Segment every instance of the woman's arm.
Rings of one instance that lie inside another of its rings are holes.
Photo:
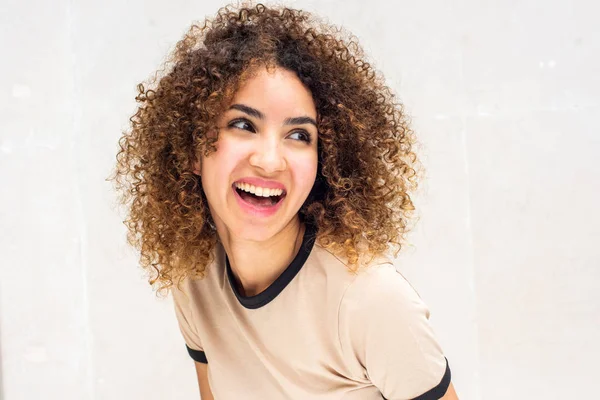
[[[197,374],[198,382],[201,396],[201,400],[214,400],[209,384],[207,375],[207,371],[208,365],[205,363],[195,362],[195,366]],[[451,397],[447,400],[453,400]]]
[[[440,400],[459,400],[455,391],[452,383],[451,382],[445,394]]]

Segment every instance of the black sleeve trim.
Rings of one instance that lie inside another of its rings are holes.
[[[451,373],[448,361],[446,357],[446,368],[445,373],[439,384],[435,387],[423,394],[413,399],[414,400],[438,400],[442,398],[445,394],[450,384],[451,380]]]
[[[198,362],[207,364],[208,362],[204,351],[195,350],[190,348],[186,345],[187,351],[191,358]]]

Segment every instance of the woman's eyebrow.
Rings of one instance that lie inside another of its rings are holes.
[[[258,110],[248,106],[241,104],[232,104],[229,109],[234,109],[238,110],[258,119],[264,119],[264,114]],[[284,122],[285,125],[292,125],[311,124],[317,127],[317,123],[313,118],[306,116],[302,116],[300,117],[286,118]]]
[[[317,123],[316,122],[313,118],[306,116],[301,116],[303,117],[286,118],[285,122],[284,120],[284,125],[294,125],[311,124],[317,127]]]

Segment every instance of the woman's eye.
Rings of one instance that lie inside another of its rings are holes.
[[[290,136],[299,135],[299,140],[304,141],[308,143],[310,143],[310,136],[308,133],[301,131],[295,131],[297,132],[293,132]]]
[[[244,120],[236,120],[229,124],[230,127],[233,127],[244,130],[251,130],[252,132],[256,132],[255,131],[253,127],[248,121]]]
[[[242,130],[246,130],[251,132],[256,133],[256,131],[252,124],[248,121],[244,119],[239,119],[241,120],[236,120],[231,122],[228,126],[231,127]],[[303,142],[311,143],[311,138],[310,134],[305,131],[295,131],[290,136],[296,140],[305,141]]]

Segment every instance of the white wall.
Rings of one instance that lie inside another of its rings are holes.
[[[596,209],[600,199],[600,31],[596,28],[600,7],[593,1],[399,1],[391,8],[382,0],[365,2],[301,1],[289,4],[317,12],[357,34],[376,65],[406,105],[424,147],[421,153],[429,174],[417,199],[421,219],[397,265],[417,288],[432,311],[432,323],[450,361],[455,385],[461,400],[596,398],[595,382],[600,351],[600,296],[596,290],[600,276],[600,216]],[[193,366],[184,348],[169,301],[155,299],[137,263],[137,256],[125,243],[125,232],[110,183],[104,181],[113,165],[119,138],[134,110],[135,85],[149,76],[191,23],[215,12],[224,2],[153,1],[3,0],[0,13],[0,186],[0,273],[0,392],[6,400],[37,399],[93,400],[198,398]]]

